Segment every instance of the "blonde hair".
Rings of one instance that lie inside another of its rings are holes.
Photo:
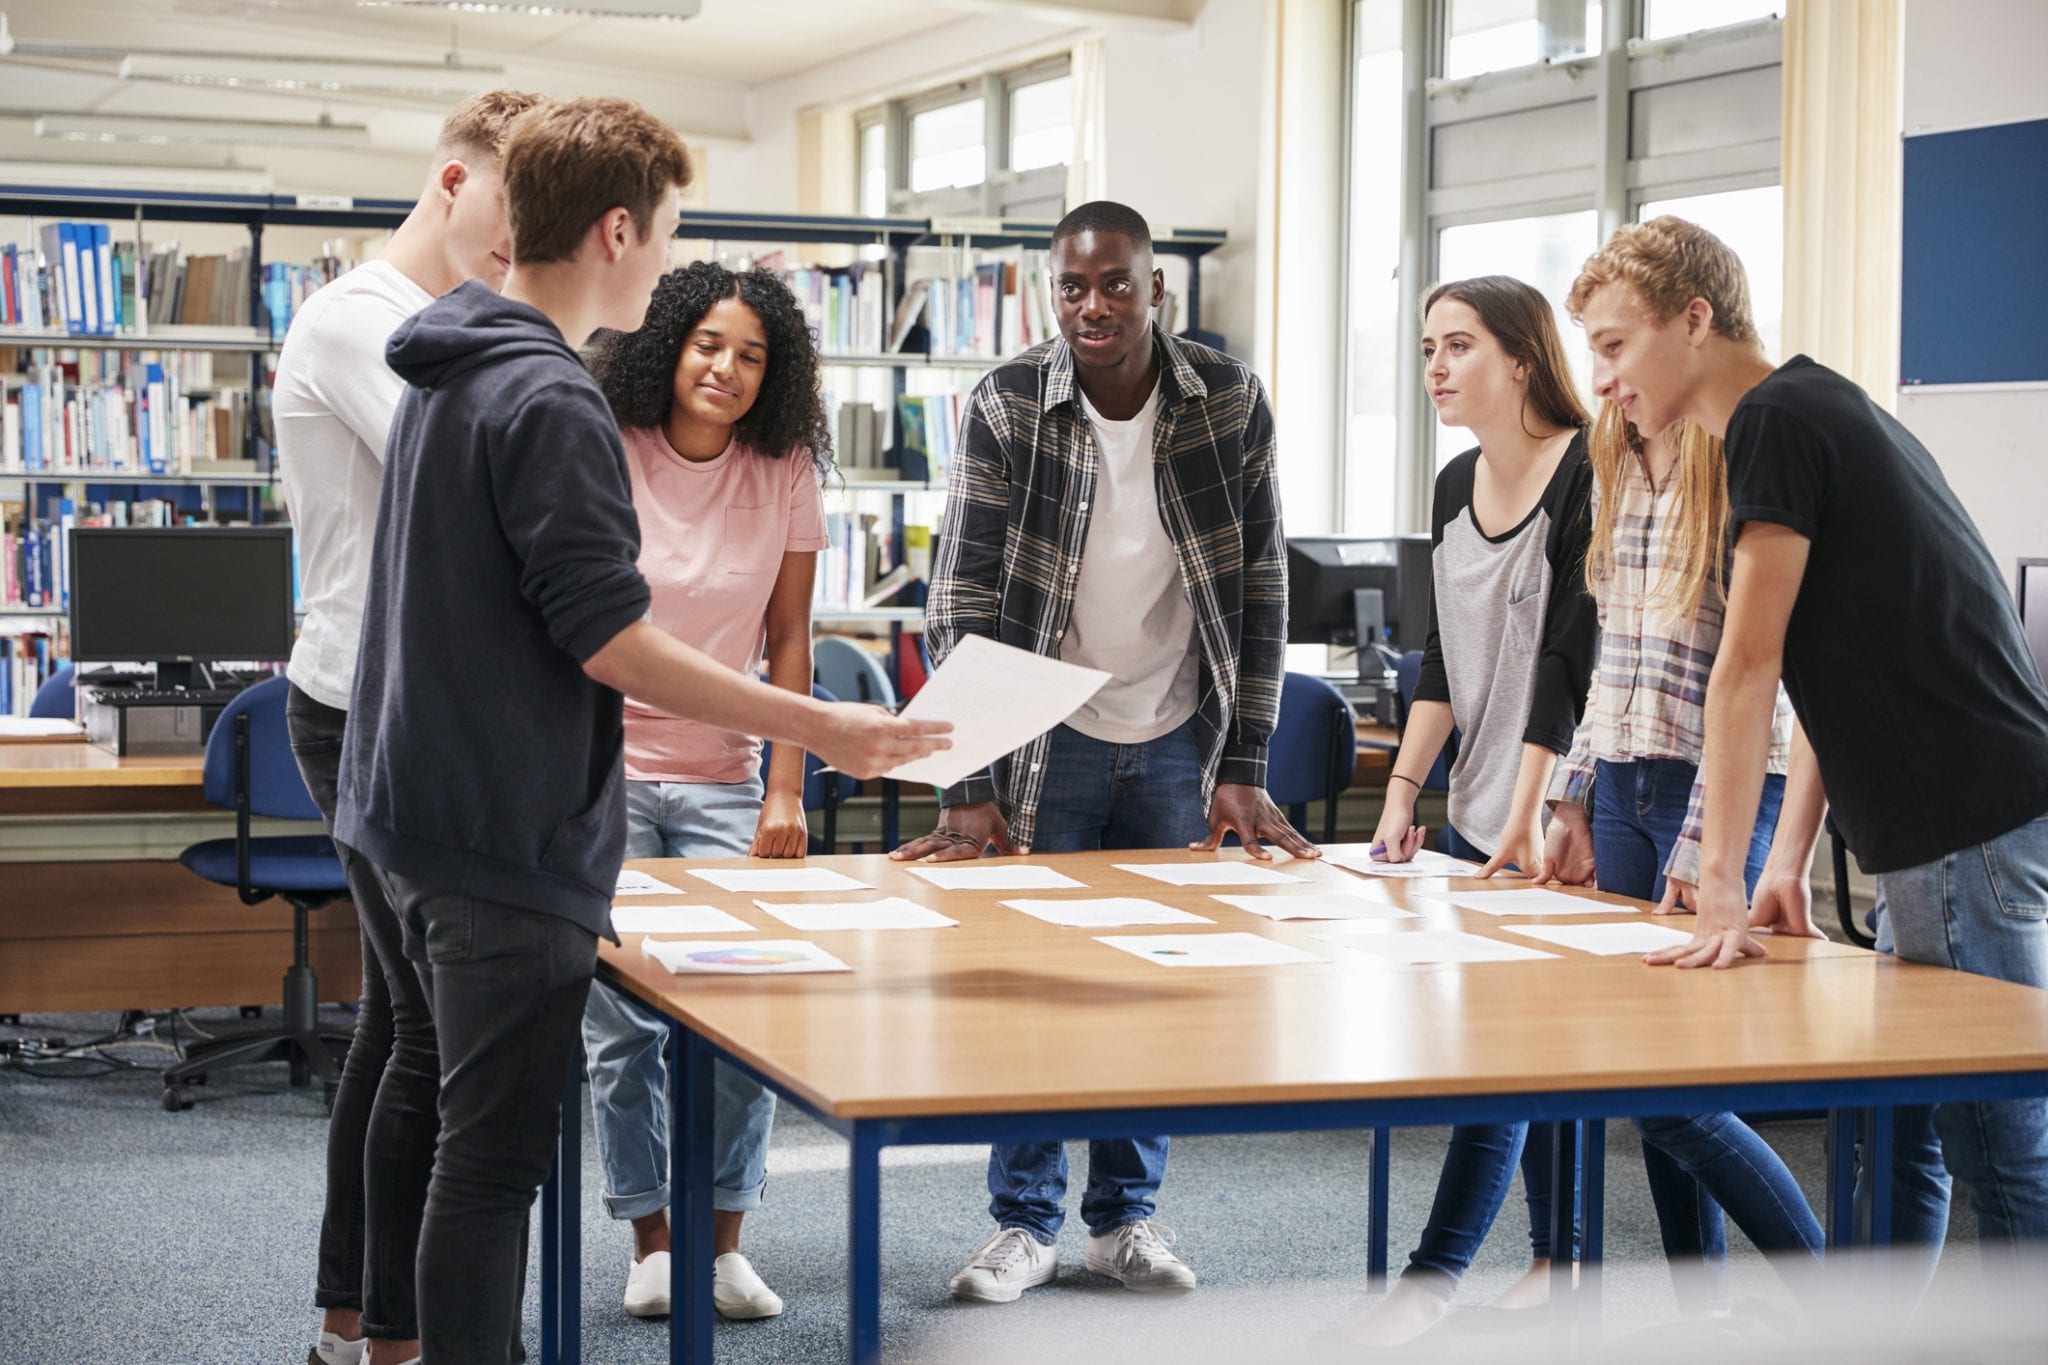
[[[687,189],[693,176],[687,151],[675,131],[636,103],[619,98],[585,98],[547,105],[518,120],[505,146],[502,169],[515,263],[528,264],[567,261],[575,255],[591,226],[614,208],[625,207],[643,241],[651,230],[656,209],[669,189]]]
[[[1647,602],[1677,611],[1689,624],[1705,603],[1724,606],[1729,510],[1723,442],[1689,420],[1680,420],[1656,438],[1671,443],[1677,451],[1666,484],[1676,491],[1670,519],[1659,526],[1663,565],[1647,595]],[[1588,454],[1597,492],[1586,562],[1587,589],[1597,600],[1615,568],[1615,531],[1629,462],[1642,463],[1644,438],[1612,402],[1603,401],[1588,437]]]
[[[1745,270],[1737,254],[1711,232],[1687,220],[1668,215],[1618,228],[1608,241],[1585,262],[1566,299],[1567,312],[1577,320],[1594,290],[1611,283],[1624,283],[1633,289],[1661,325],[1684,311],[1694,298],[1702,298],[1713,308],[1712,329],[1731,342],[1758,344]]]
[[[496,163],[501,157],[513,124],[523,114],[546,103],[545,96],[512,90],[493,90],[472,96],[455,107],[444,120],[437,142],[437,156],[443,160],[480,158]]]

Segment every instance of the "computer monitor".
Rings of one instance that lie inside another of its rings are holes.
[[[1370,622],[1370,601],[1360,602],[1358,592],[1378,592],[1380,639],[1368,643],[1389,644],[1397,650],[1421,650],[1426,641],[1431,587],[1431,542],[1427,535],[1370,538],[1322,536],[1288,538],[1289,605],[1288,642],[1356,645],[1361,605]]]
[[[2017,600],[2024,631],[2037,666],[2044,681],[2048,681],[2048,558],[2022,558],[2019,562],[2017,582]]]
[[[273,661],[288,658],[294,639],[292,528],[280,526],[240,528],[79,528],[72,531],[69,550],[72,657],[78,663],[140,662],[157,664],[159,688],[202,686],[205,664],[217,661]]]

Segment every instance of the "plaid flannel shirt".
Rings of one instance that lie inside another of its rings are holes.
[[[1286,568],[1271,413],[1263,385],[1247,366],[1217,351],[1166,335],[1154,327],[1160,401],[1153,447],[1159,504],[1195,614],[1201,660],[1196,723],[1203,764],[1203,811],[1220,781],[1264,786],[1268,746],[1277,718],[1285,660]],[[1080,404],[1071,349],[1056,337],[999,366],[979,383],[967,403],[948,475],[948,495],[926,611],[927,643],[936,663],[965,635],[975,634],[1056,658],[1072,612],[1074,586],[1087,536],[1099,456],[1093,430]],[[1016,843],[1030,845],[1050,738],[1042,736],[943,793],[942,805],[999,801]]]
[[[1620,763],[1664,757],[1699,764],[1703,754],[1705,693],[1723,629],[1723,606],[1709,595],[1689,622],[1678,609],[1650,598],[1669,561],[1654,528],[1672,512],[1673,490],[1655,490],[1638,462],[1627,462],[1615,523],[1612,573],[1596,594],[1601,642],[1587,704],[1569,754],[1556,766],[1548,799],[1591,807],[1596,761]],[[1697,885],[1704,810],[1704,781],[1695,779],[1682,832],[1665,869],[1667,876]],[[1767,771],[1779,774],[1787,772],[1793,713],[1781,684],[1777,697]]]

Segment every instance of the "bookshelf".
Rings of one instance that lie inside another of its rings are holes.
[[[246,489],[248,517],[255,523],[276,477],[259,415],[275,348],[264,284],[266,228],[305,227],[358,233],[396,228],[413,208],[411,201],[343,196],[128,190],[0,182],[0,217],[106,222],[144,253],[143,231],[148,224],[204,223],[240,226],[248,235],[249,328],[156,323],[112,336],[0,327],[0,346],[55,351],[207,351],[248,362],[247,384],[221,385],[249,394],[245,451],[255,473],[152,473],[128,469],[0,470],[0,487],[23,486],[32,520],[39,490],[78,487],[133,490],[145,498],[155,489],[197,489],[212,512],[212,490]],[[933,219],[692,211],[683,214],[677,238],[741,247],[833,246],[867,251],[864,267],[880,271],[886,318],[901,304],[915,250],[937,248],[971,261],[976,253],[1008,248],[1049,251],[1053,223],[992,218]],[[913,375],[968,377],[999,365],[1002,355],[828,348],[821,356],[828,372],[880,371],[893,398],[907,396]],[[944,492],[941,472],[927,467],[924,478],[885,478],[848,468],[829,491],[851,499],[887,498],[890,538],[900,561],[914,550],[906,535],[905,504],[910,498]],[[1175,320],[1176,331],[1201,326],[1201,258],[1226,242],[1224,231],[1198,228],[1155,228],[1154,255],[1185,261],[1184,314]],[[886,626],[898,651],[905,631],[921,627],[923,583],[915,580],[897,592],[898,604],[818,607],[813,618],[819,625]],[[891,433],[874,453],[901,469],[905,450],[895,411],[885,411],[881,425]],[[19,610],[0,603],[0,619],[62,616],[61,609]],[[185,395],[195,397],[215,386],[196,386]]]

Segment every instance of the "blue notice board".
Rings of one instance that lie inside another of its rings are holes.
[[[1905,385],[2048,382],[2048,119],[1910,137],[1904,139],[1901,328],[1901,382]]]

